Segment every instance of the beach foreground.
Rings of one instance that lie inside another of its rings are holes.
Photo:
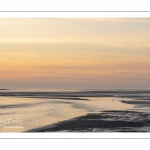
[[[0,109],[1,110],[0,117],[0,131],[3,132],[150,132],[150,91],[145,91],[68,91],[46,92],[32,92],[0,91]]]
[[[34,129],[27,132],[60,132],[58,131],[65,132],[149,132],[150,130],[150,114],[132,111],[106,111],[102,113],[98,113],[88,114],[87,115],[76,118],[66,121],[61,122],[50,126],[46,126],[38,129]]]

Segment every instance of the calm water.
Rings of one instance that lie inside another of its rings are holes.
[[[107,97],[103,98],[93,97],[85,97],[89,99],[90,100],[75,100],[55,99],[33,98],[29,98],[10,96],[0,96],[0,132],[21,132],[51,124],[61,121],[84,115],[88,113],[100,112],[104,110],[121,110],[132,109],[133,105],[120,102],[121,98]]]

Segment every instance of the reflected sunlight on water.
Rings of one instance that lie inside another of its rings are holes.
[[[134,105],[127,104],[120,102],[120,98],[114,98],[108,97],[110,98],[86,97],[90,100],[76,100],[54,99],[34,98],[8,97],[4,96],[6,97],[0,97],[0,129],[1,132],[21,132],[26,131],[31,129],[48,125],[61,121],[84,115],[88,114],[86,113],[98,112],[106,110],[119,110],[132,109]]]

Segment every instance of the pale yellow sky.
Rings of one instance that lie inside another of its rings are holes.
[[[116,18],[117,19],[109,18],[105,19],[99,18],[59,18],[55,19],[49,18],[36,19],[30,18],[22,19],[8,18],[2,19],[1,17],[0,22],[0,78],[1,88],[59,88],[128,88],[150,88],[150,83],[148,82],[150,79],[150,19],[140,19],[126,18],[122,19]]]

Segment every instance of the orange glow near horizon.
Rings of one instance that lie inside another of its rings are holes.
[[[149,70],[150,66],[150,19],[116,19],[110,18],[105,19],[95,18],[79,18],[71,19],[67,18],[55,19],[50,18],[44,19],[14,19],[4,18],[6,19],[0,19],[0,77],[1,87],[5,87],[10,88],[7,86],[16,87],[14,86],[21,87],[36,86],[36,88],[42,88],[46,87],[51,88],[55,87],[59,88],[59,83],[61,83],[61,87],[68,88],[108,88],[112,87],[119,88],[149,88],[150,72]],[[40,87],[41,83],[44,84]]]

